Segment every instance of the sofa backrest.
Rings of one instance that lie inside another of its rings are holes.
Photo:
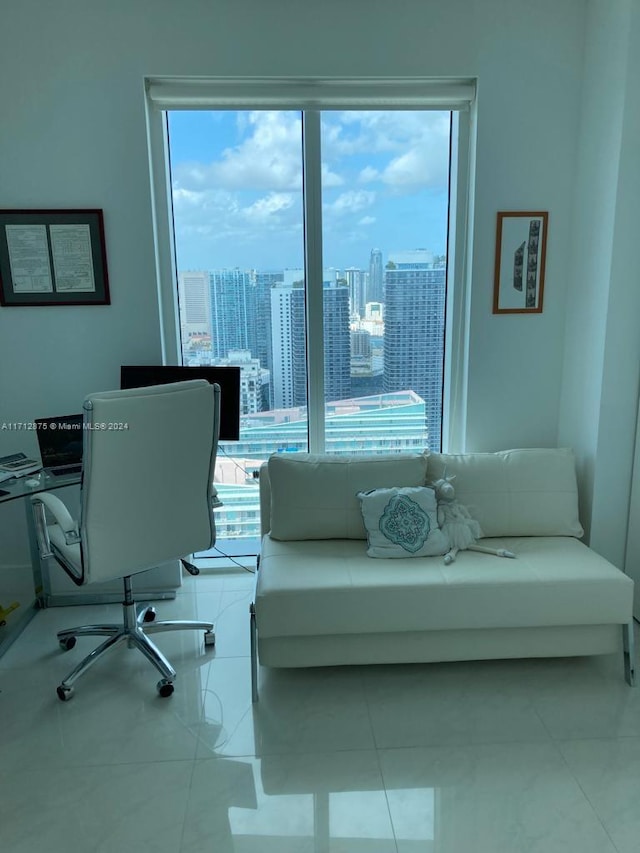
[[[272,538],[282,540],[317,539],[367,539],[357,492],[397,486],[424,486],[427,470],[428,454],[408,454],[353,456],[326,454],[273,454],[266,464],[268,477],[264,478],[264,469],[261,470],[261,513],[269,506],[269,530]],[[262,527],[265,532],[266,519],[263,514]],[[267,488],[270,492],[270,499],[266,497]]]
[[[434,453],[430,456],[427,480],[432,482],[444,476],[455,476],[453,483],[457,500],[466,506],[472,517],[479,522],[485,537],[517,536],[566,536],[581,537],[583,532],[578,513],[578,497],[574,455],[572,450],[565,448],[512,449],[494,453],[445,454]]]
[[[388,456],[343,457],[327,454],[274,454],[260,469],[261,533],[280,539],[367,538],[356,493],[376,488],[427,485],[444,476],[452,476],[457,498],[480,524],[484,537],[523,536],[583,536],[583,530],[579,520],[575,459],[572,450],[564,448],[512,449],[495,453],[441,454],[407,454]]]

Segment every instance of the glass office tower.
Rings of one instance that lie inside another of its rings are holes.
[[[425,400],[425,415],[430,450],[440,450],[441,433],[444,350],[444,313],[446,270],[445,264],[434,264],[431,253],[423,250],[390,255],[385,274],[385,320],[383,388],[386,393],[410,389]]]

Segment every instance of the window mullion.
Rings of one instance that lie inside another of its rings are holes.
[[[323,452],[325,445],[324,398],[323,281],[322,232],[321,142],[321,112],[313,110],[303,112],[302,118],[303,174],[303,194],[305,233],[305,298],[307,333],[307,385],[309,448],[311,452]]]

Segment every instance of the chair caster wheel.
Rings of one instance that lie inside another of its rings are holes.
[[[74,689],[71,687],[66,687],[63,685],[57,686],[57,692],[58,698],[62,701],[68,701],[73,697],[74,693]]]
[[[59,640],[60,648],[64,651],[68,651],[74,648],[76,644],[76,637],[72,636],[71,637],[67,637]]]
[[[150,607],[146,609],[143,618],[143,622],[146,623],[153,622],[156,618],[157,613],[154,607]]]
[[[157,689],[160,696],[164,698],[168,697],[172,695],[174,691],[174,686],[172,682],[167,679],[161,679],[157,685]]]
[[[205,647],[207,646],[211,647],[215,646],[215,635],[214,631],[206,631],[204,635],[204,641]]]

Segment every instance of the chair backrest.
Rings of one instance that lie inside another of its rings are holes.
[[[81,550],[85,584],[142,572],[162,562],[211,547],[215,540],[215,529],[211,504],[212,487],[219,429],[220,389],[202,379],[152,387],[90,394],[84,402],[84,445],[80,524]]]

